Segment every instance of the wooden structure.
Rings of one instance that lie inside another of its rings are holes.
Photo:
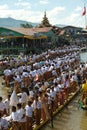
[[[0,53],[3,54],[7,54],[5,55],[12,54],[19,54],[21,52],[25,53],[25,54],[35,50],[38,52],[41,47],[41,49],[42,49],[47,46],[47,44],[49,37],[51,37],[54,33],[53,34],[52,29],[51,27],[35,28],[5,28],[1,27],[0,30]],[[38,51],[37,50],[38,48]]]

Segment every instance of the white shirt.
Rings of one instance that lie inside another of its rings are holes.
[[[57,93],[60,91],[58,86],[56,87],[54,87],[54,91]]]
[[[0,110],[3,111],[6,107],[5,108],[5,103],[1,102],[0,103]]]
[[[0,130],[2,130],[2,128],[7,129],[8,129],[9,123],[6,119],[2,118],[0,118]]]
[[[20,84],[21,80],[21,79],[19,75],[18,74],[16,78],[14,78],[14,80],[19,82]]]
[[[34,96],[34,92],[33,91],[29,91],[30,97],[33,97]]]
[[[18,98],[16,93],[15,90],[14,90],[10,98],[10,105],[12,106],[16,106],[18,103]]]
[[[28,72],[23,72],[22,76],[27,78],[29,76]]]
[[[22,117],[25,115],[24,109],[22,108],[18,110],[17,109],[18,117],[19,122],[26,122],[26,117]]]
[[[8,109],[10,109],[10,100],[6,99],[4,102],[5,106],[8,112]]]
[[[25,92],[23,92],[21,96],[20,103],[25,103],[27,101],[28,97],[27,93]]]
[[[26,105],[25,110],[26,108],[26,116],[31,117],[33,116],[33,110],[32,106],[30,106]]]
[[[7,69],[5,70],[4,71],[4,75],[6,76],[10,76],[11,74],[11,70]]]
[[[50,93],[51,99],[52,97],[55,101],[56,96],[56,92],[51,90],[50,89]]]
[[[35,99],[32,105],[32,106],[34,109],[38,108],[36,109],[41,109],[42,107],[42,103],[39,99],[39,101],[36,102],[38,103],[36,103]]]
[[[14,121],[19,121],[18,113],[16,112],[12,112],[10,116],[5,117],[6,120],[9,121],[13,120]]]

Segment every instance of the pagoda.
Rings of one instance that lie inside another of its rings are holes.
[[[53,25],[50,24],[48,19],[46,15],[46,11],[45,11],[43,19],[40,25],[38,26],[41,27],[51,27]]]

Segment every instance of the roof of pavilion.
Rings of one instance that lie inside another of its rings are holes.
[[[43,39],[48,37],[46,36],[52,35],[53,31],[52,33],[52,27],[48,27],[38,28],[21,28],[7,27],[0,27],[0,37],[24,37],[30,39]]]
[[[51,27],[45,27],[43,28],[7,28],[9,29],[16,32],[23,34],[23,35],[32,36],[37,33],[47,33],[53,28]]]

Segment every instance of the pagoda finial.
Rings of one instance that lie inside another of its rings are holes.
[[[46,11],[45,9],[44,16],[44,17],[48,17],[46,15]]]
[[[51,24],[50,24],[48,19],[46,15],[46,9],[44,12],[44,16],[42,21],[40,25],[42,27],[51,27]]]

